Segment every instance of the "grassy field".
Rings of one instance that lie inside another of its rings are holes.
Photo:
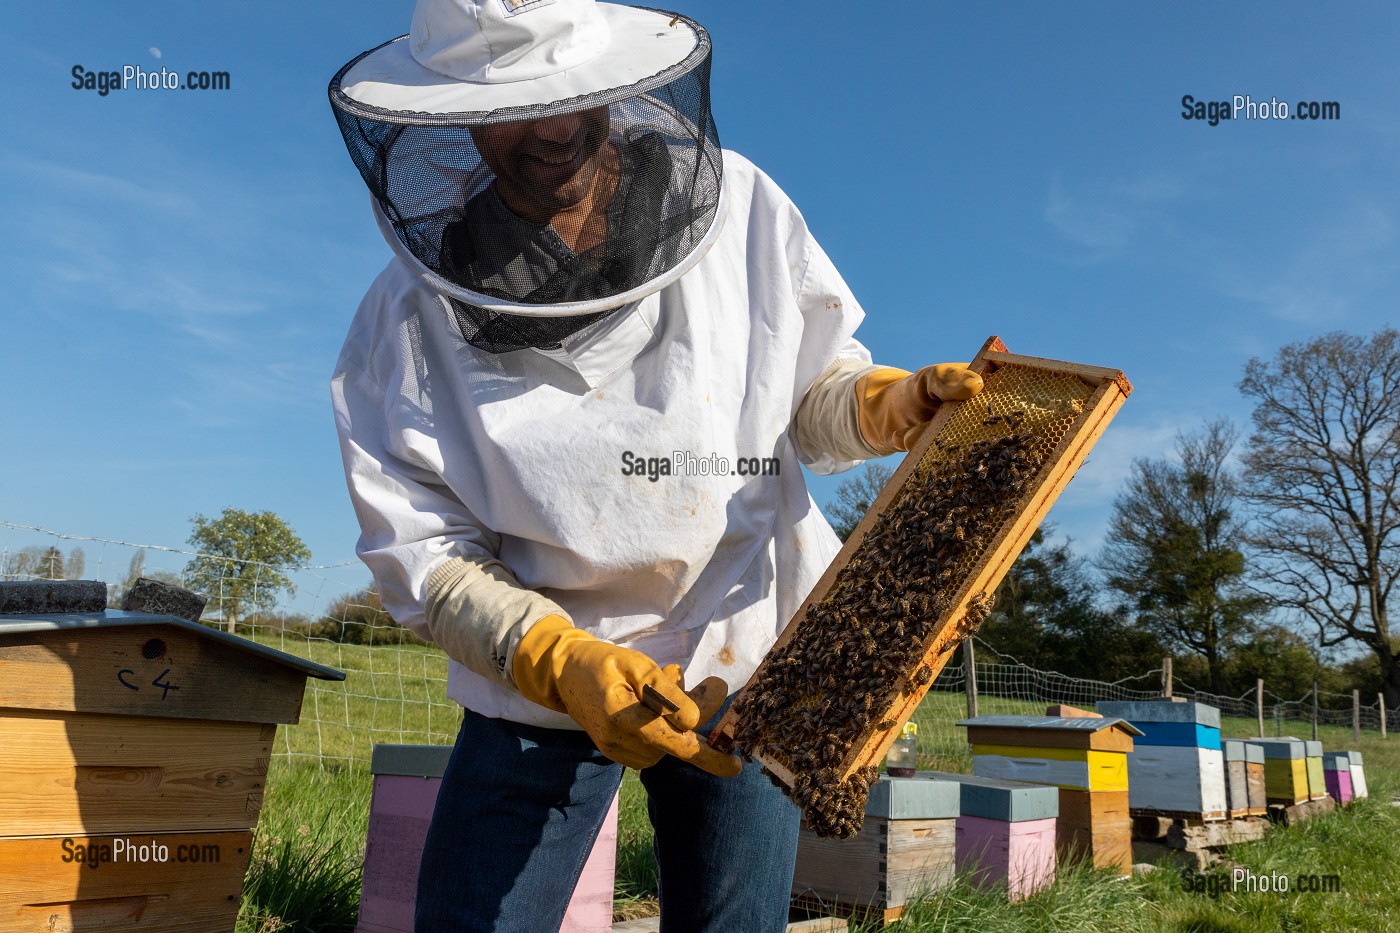
[[[1228,873],[1187,881],[1177,871],[1164,869],[1116,882],[1082,870],[1062,870],[1054,886],[1018,906],[960,882],[912,906],[890,933],[949,931],[1173,931],[1205,933],[1400,929],[1400,809],[1388,803],[1400,790],[1400,741],[1366,733],[1354,744],[1350,729],[1322,727],[1319,736],[1328,750],[1359,749],[1365,754],[1372,799],[1231,850],[1232,862],[1261,876],[1284,875],[1293,890],[1286,894],[1231,891]],[[372,780],[367,764],[372,744],[450,744],[461,715],[442,697],[447,667],[440,654],[421,648],[380,649],[289,640],[266,643],[350,672],[345,684],[319,683],[309,690],[300,725],[281,728],[239,933],[335,932],[352,930]],[[655,911],[656,873],[643,791],[634,772],[628,772],[621,792],[615,904],[621,916],[642,916]],[[952,725],[967,712],[963,694],[933,692],[918,709],[920,767],[965,772],[971,767],[963,730]],[[981,713],[1042,713],[1044,704],[982,696]],[[1318,894],[1297,890],[1299,876],[1336,875],[1342,890]],[[1225,737],[1248,737],[1257,730],[1254,719],[1225,719]],[[1307,724],[1283,723],[1289,734],[1311,738]]]

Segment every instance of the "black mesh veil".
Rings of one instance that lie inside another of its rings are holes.
[[[352,160],[372,193],[390,245],[450,302],[465,340],[494,354],[532,347],[547,349],[666,283],[698,259],[722,221],[722,158],[709,100],[710,42],[702,27],[681,17],[697,31],[697,47],[682,63],[630,86],[545,105],[473,113],[429,114],[386,110],[356,101],[342,90],[341,80],[370,50],[346,65],[330,83],[330,100]],[[589,203],[560,213],[546,195],[588,176]],[[531,136],[529,143],[519,144],[522,125]]]

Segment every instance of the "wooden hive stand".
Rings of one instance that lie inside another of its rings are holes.
[[[0,609],[22,603],[40,611],[13,611],[0,617],[0,738],[6,762],[0,773],[0,933],[43,930],[161,931],[165,933],[211,933],[233,929],[278,723],[297,722],[307,676],[342,681],[343,673],[171,615],[105,610],[106,585],[78,580],[79,586],[49,585],[46,597],[25,584],[0,583]]]
[[[853,787],[855,800],[959,643],[971,634],[990,606],[990,596],[1132,389],[1120,370],[1013,355],[993,336],[970,363],[986,380],[983,392],[967,402],[943,404],[714,731],[709,741],[720,750],[738,750],[758,761],[802,803],[794,787],[822,773],[824,786]],[[1010,500],[998,499],[991,508],[964,506],[962,494],[928,499],[931,477],[977,485],[1001,463],[983,472],[979,451],[1003,454],[1009,441],[1025,442],[1025,477]],[[939,520],[939,555],[953,555],[935,569],[922,564],[898,569],[910,546],[931,539],[906,531],[911,524],[926,529]],[[886,628],[913,645],[894,655]]]

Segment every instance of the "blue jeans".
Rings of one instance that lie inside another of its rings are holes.
[[[543,729],[466,712],[438,796],[423,855],[416,907],[415,933],[552,933],[560,927],[574,888],[620,782],[624,768],[604,757],[583,732]],[[662,933],[781,933],[786,928],[799,825],[799,810],[750,762],[738,777],[722,780],[669,756],[639,773],[647,794],[660,878]],[[720,718],[718,714],[698,731],[707,735]]]

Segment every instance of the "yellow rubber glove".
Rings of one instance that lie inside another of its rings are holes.
[[[540,705],[568,714],[588,733],[603,754],[622,765],[638,769],[651,766],[668,753],[719,777],[735,777],[743,767],[741,759],[714,750],[693,730],[714,715],[727,697],[727,686],[719,677],[708,678],[690,691],[683,691],[680,667],[672,664],[663,669],[642,653],[602,641],[578,629],[558,615],[548,615],[539,620],[526,632],[516,649],[512,670],[519,693]],[[648,685],[678,707],[662,717],[640,702],[643,687]]]
[[[944,363],[925,367],[913,374],[897,368],[884,368],[871,372],[856,381],[856,390],[860,433],[867,443],[881,454],[910,450],[943,401],[965,400],[974,396],[982,390],[984,380],[964,363]]]

